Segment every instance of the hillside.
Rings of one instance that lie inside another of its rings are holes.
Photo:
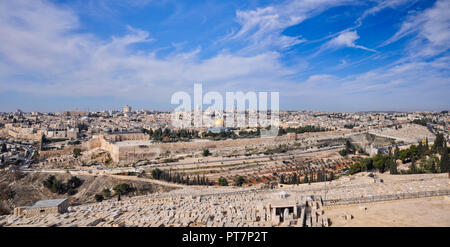
[[[106,188],[111,190],[116,185],[122,183],[127,183],[137,190],[130,193],[130,196],[150,194],[156,192],[163,192],[172,190],[172,187],[167,187],[163,185],[150,183],[145,181],[133,180],[115,178],[108,176],[99,176],[77,175],[83,182],[81,186],[77,188],[77,193],[71,196],[67,194],[60,195],[56,193],[52,193],[48,188],[44,187],[43,183],[50,175],[54,175],[57,179],[65,182],[73,176],[69,174],[55,174],[43,173],[17,174],[5,171],[0,172],[0,188],[3,195],[0,199],[0,214],[11,213],[14,207],[26,205],[31,205],[38,200],[42,200],[60,198],[69,198],[70,205],[76,205],[95,202],[94,196]],[[14,197],[8,199],[6,195],[13,190]]]

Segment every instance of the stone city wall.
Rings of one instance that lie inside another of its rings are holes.
[[[7,134],[15,138],[22,139],[31,140],[40,141],[42,137],[42,133],[39,131],[36,132],[34,129],[30,128],[23,128],[15,126],[12,124],[6,124],[5,126]]]
[[[270,138],[261,138],[241,139],[214,141],[185,142],[148,144],[122,145],[118,142],[114,142],[107,140],[112,138],[108,136],[100,135],[93,138],[84,146],[90,148],[95,148],[97,147],[109,152],[113,161],[117,163],[122,162],[132,162],[140,160],[156,158],[160,153],[177,151],[183,152],[198,151],[203,149],[226,148],[231,148],[239,146],[266,144],[271,144],[275,142],[288,141],[296,137],[291,136]],[[123,141],[127,141],[127,137],[114,137],[113,139],[119,139]]]

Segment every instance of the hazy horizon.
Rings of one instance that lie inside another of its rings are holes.
[[[349,111],[329,111],[325,110],[307,109],[279,109],[286,112],[292,111],[293,112],[305,111],[316,112],[339,113],[354,113],[377,112],[388,113],[395,112],[401,113],[414,112],[435,112],[448,111],[448,109],[428,110],[371,110]],[[123,111],[123,106],[119,108],[103,109],[96,110],[94,109],[80,109],[76,108],[70,109],[65,109],[58,111],[43,111],[29,110],[25,110],[18,108],[14,110],[10,111],[0,111],[0,113],[13,113],[19,110],[25,113],[39,112],[40,113],[56,113],[68,111],[76,111],[91,112],[114,111]],[[139,111],[143,110],[147,111],[164,112],[170,112],[174,110],[172,109],[143,108],[135,108],[132,106],[132,111]]]

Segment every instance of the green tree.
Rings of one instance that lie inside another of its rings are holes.
[[[221,177],[218,179],[218,184],[221,186],[228,186],[228,182],[225,178]]]
[[[105,198],[109,198],[111,195],[111,191],[107,188],[106,188],[102,190],[102,194]]]
[[[369,158],[366,158],[361,161],[361,165],[362,169],[366,170],[364,171],[369,171],[373,169],[374,167],[373,163],[373,159]]]
[[[203,149],[202,155],[206,157],[207,156],[211,155],[210,151],[207,149]]]
[[[127,194],[132,191],[132,187],[128,184],[124,183],[122,183],[117,185],[112,189],[114,190],[116,194],[121,195],[123,195]]]
[[[243,186],[241,185],[245,182],[245,178],[242,176],[238,176],[235,180],[235,185],[238,186]]]
[[[397,145],[394,150],[394,159],[397,160],[399,159],[400,151]]]
[[[81,154],[81,149],[77,148],[74,148],[73,150],[73,154],[74,158],[76,158],[80,156]]]
[[[423,157],[425,150],[424,151],[424,146],[423,146],[421,141],[419,141],[418,148],[418,154],[419,158],[422,157]]]
[[[449,172],[450,170],[450,162],[449,158],[448,149],[446,144],[445,142],[443,149],[441,158],[440,167],[440,171],[444,173],[445,172]]]
[[[78,191],[76,189],[70,188],[67,190],[67,194],[70,195],[75,195]]]
[[[387,166],[387,164],[388,156],[386,156],[378,154],[373,157],[373,163],[375,167],[378,171],[382,173],[386,170]]]
[[[51,188],[53,184],[56,179],[56,177],[52,175],[50,175],[47,179],[43,181],[43,183],[44,187],[49,188]]]
[[[156,168],[152,170],[152,174],[151,172],[153,178],[156,179],[160,179],[163,174],[163,171],[160,169]]]
[[[355,163],[351,165],[350,164],[349,173],[350,175],[357,174],[355,173],[361,172],[361,164],[359,163]]]
[[[409,170],[410,173],[413,174],[417,173],[417,169],[416,162],[415,160],[412,160]]]
[[[51,188],[50,188],[53,193],[64,194],[66,193],[66,186],[59,180],[55,180],[54,183],[53,183]]]
[[[437,173],[437,169],[435,160],[433,159],[432,158],[432,162],[430,171],[433,173]]]
[[[398,174],[397,164],[395,159],[394,158],[390,158],[389,160],[390,164],[389,166],[390,170],[390,174]]]
[[[99,194],[96,194],[94,197],[97,202],[100,202],[104,200],[104,199],[103,195]]]
[[[304,178],[303,183],[309,183],[309,180],[308,175],[306,172]]]
[[[45,180],[43,182],[44,187],[49,188],[52,193],[65,194],[67,191],[67,187],[62,181],[58,180],[57,180],[55,176],[51,175]]]
[[[69,188],[75,189],[77,188],[83,184],[83,181],[77,177],[76,176],[72,176],[67,182],[68,189]]]
[[[441,152],[443,147],[444,147],[445,140],[443,134],[439,133],[436,136],[435,141],[433,147],[432,147],[435,152],[439,152],[439,153]]]

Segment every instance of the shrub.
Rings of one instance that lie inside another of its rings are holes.
[[[103,195],[99,194],[96,194],[94,197],[97,202],[100,202],[104,200],[104,199]]]
[[[242,176],[238,176],[235,181],[235,185],[238,186],[242,186],[242,185],[245,181],[244,177]]]
[[[102,191],[102,195],[107,198],[109,198],[111,195],[111,191],[110,190],[106,188],[107,189],[103,189]]]
[[[351,175],[352,175],[356,173],[361,172],[361,164],[359,163],[355,163],[351,165],[350,164],[349,173]]]
[[[221,186],[228,186],[228,182],[225,178],[221,177],[218,179],[218,184]]]
[[[53,193],[64,194],[66,193],[66,188],[64,184],[65,183],[63,183],[59,180],[55,180],[53,183],[51,188],[50,188]]]
[[[207,149],[203,149],[202,155],[206,157],[207,156],[211,155],[211,152]]]
[[[52,175],[50,176],[45,180],[44,179],[43,184],[45,187],[50,189],[51,188],[53,184],[56,179],[56,177]]]
[[[78,191],[75,189],[70,188],[69,190],[68,188],[67,194],[70,195],[75,195]]]
[[[73,151],[73,156],[76,158],[81,155],[81,149],[77,148],[74,148]]]
[[[77,193],[76,187],[77,189],[83,182],[82,180],[74,176],[71,177],[67,182],[68,183],[64,183],[60,180],[56,179],[56,177],[52,175],[45,180],[43,182],[44,187],[48,188],[51,192],[60,194],[64,194],[68,193],[69,195],[73,195]]]
[[[133,190],[131,186],[130,185],[125,183],[122,183],[117,185],[112,189],[114,190],[116,194],[123,194],[121,195],[127,194]]]
[[[74,189],[75,189],[82,185],[83,181],[77,177],[76,176],[72,176],[67,182],[68,187]]]

